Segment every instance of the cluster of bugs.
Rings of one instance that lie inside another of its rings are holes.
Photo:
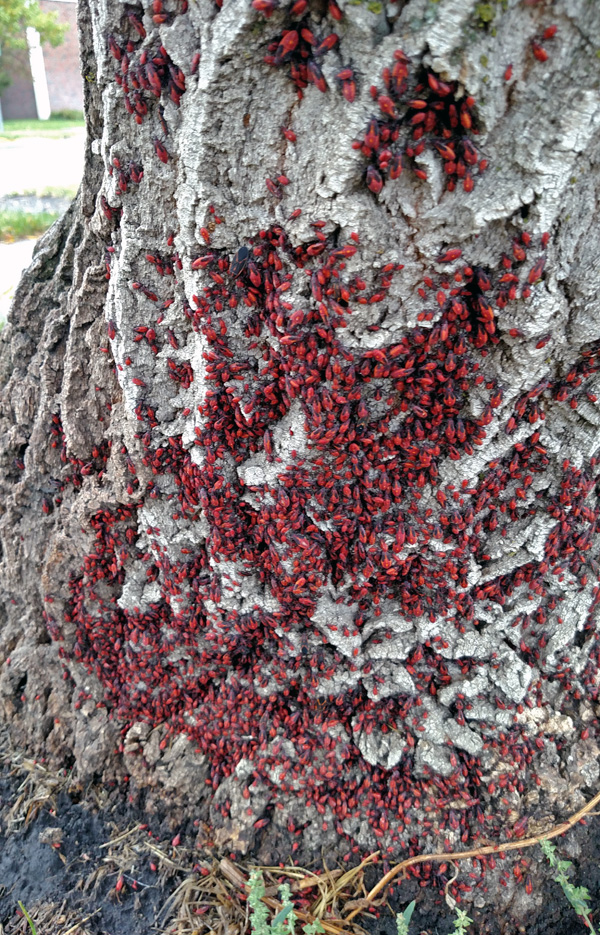
[[[122,90],[126,112],[140,125],[147,116],[157,117],[161,136],[156,136],[153,141],[156,156],[165,164],[170,156],[164,142],[169,132],[165,114],[165,105],[169,99],[178,108],[186,88],[186,78],[181,68],[173,62],[163,45],[158,45],[149,38],[138,8],[127,8],[122,17],[123,35],[118,38],[112,33],[107,35],[107,48],[115,63],[114,80]],[[172,23],[176,16],[186,13],[188,8],[188,0],[178,0],[173,8],[168,8],[164,0],[154,0],[148,13],[154,27]],[[189,72],[194,75],[200,65],[200,52],[193,56]],[[119,187],[123,183],[119,174]],[[222,5],[215,0],[218,9]]]
[[[431,70],[424,70],[416,84],[409,84],[410,59],[400,50],[395,50],[392,66],[384,68],[382,75],[385,88],[381,93],[374,85],[370,90],[380,112],[370,118],[364,135],[352,145],[368,160],[365,178],[367,186],[375,195],[382,191],[385,179],[396,179],[401,174],[404,162],[410,166],[416,177],[423,180],[427,178],[427,171],[419,165],[418,158],[427,147],[442,159],[447,190],[452,191],[460,182],[467,193],[473,190],[475,172],[483,173],[488,161],[482,158],[472,138],[478,132],[475,114],[475,99],[469,96],[460,97],[458,81],[448,82],[443,80]]]
[[[549,53],[542,43],[553,39],[558,31],[557,25],[553,24],[546,28],[540,36],[538,36],[531,40],[531,46],[533,54],[538,61],[543,62],[547,61],[549,57]]]
[[[281,0],[252,0],[252,7],[267,18],[270,18],[276,10],[284,10],[292,18],[302,18],[307,12],[309,8],[309,0],[288,0],[288,2],[281,2]],[[343,17],[342,12],[336,0],[328,0],[328,10],[329,14],[334,20],[341,21]]]
[[[102,212],[108,221],[112,223],[114,220],[118,223],[122,213],[122,206],[112,206],[104,194],[100,196],[99,202]],[[110,274],[110,252],[111,248],[106,248],[107,254],[106,260],[107,274]],[[114,248],[111,249],[114,253]]]
[[[112,161],[112,165],[109,169],[109,175],[116,174],[117,180],[117,189],[120,194],[126,194],[129,190],[130,184],[138,185],[141,181],[143,177],[143,165],[131,161],[124,165],[118,157],[114,157]],[[111,221],[113,216],[112,211],[108,205],[105,196],[103,196],[106,203],[102,203],[103,210],[107,218]]]
[[[289,76],[298,89],[298,95],[301,100],[305,88],[311,83],[322,92],[326,92],[328,87],[321,65],[324,55],[338,46],[339,36],[334,32],[316,35],[308,17],[309,7],[308,0],[297,0],[287,5],[288,27],[278,34],[269,45],[267,54],[264,59],[267,64],[277,67],[289,66]],[[342,93],[346,100],[350,103],[355,101],[357,78],[352,65],[346,65],[337,73],[336,78]],[[252,0],[252,6],[268,19],[281,4],[276,0]],[[341,22],[344,15],[335,0],[330,0],[328,7],[328,14],[334,21]]]
[[[589,390],[580,390],[585,380],[598,370],[598,362],[599,346],[597,341],[582,351],[581,359],[574,364],[565,375],[563,379],[554,386],[554,398],[562,402],[568,401],[570,408],[577,409],[579,398],[585,399],[594,404],[597,400],[597,395]]]
[[[53,504],[59,507],[62,502],[62,494],[67,485],[71,485],[77,489],[82,488],[85,476],[94,475],[101,481],[111,454],[111,442],[105,440],[92,447],[87,460],[68,453],[67,448],[67,442],[60,414],[55,412],[51,417],[49,433],[50,441],[50,448],[58,451],[60,464],[68,467],[60,472],[60,478],[51,478],[51,494],[42,498],[42,511],[47,514],[52,512]]]
[[[339,41],[339,37],[334,31],[322,36],[316,36],[307,18],[280,33],[269,46],[264,61],[269,65],[277,67],[289,66],[289,76],[298,89],[299,98],[310,82],[323,93],[327,91],[327,85],[321,66],[322,59],[325,54],[335,48]]]
[[[600,601],[596,560],[599,527],[597,462],[560,465],[561,487],[537,483],[555,464],[540,432],[547,410],[588,391],[586,382],[600,369],[600,346],[590,346],[560,380],[550,375],[513,403],[505,425],[504,389],[491,365],[490,347],[516,338],[509,326],[511,303],[525,299],[543,276],[544,254],[528,259],[534,245],[526,234],[517,236],[494,270],[465,263],[458,248],[448,247],[436,259],[445,271],[426,278],[419,293],[430,306],[399,340],[357,349],[344,338],[361,308],[386,303],[402,264],[389,262],[367,283],[359,271],[360,239],[356,233],[341,245],[321,220],[313,223],[314,237],[296,246],[280,224],[264,230],[229,254],[211,246],[209,230],[196,254],[183,259],[168,251],[145,254],[151,281],[131,284],[148,314],[144,323],[118,338],[132,347],[121,368],[134,365],[136,349],[170,347],[169,356],[129,379],[140,391],[134,412],[147,484],[124,446],[130,504],[92,516],[93,545],[73,580],[66,621],[75,631],[75,645],[59,647],[65,662],[76,660],[100,678],[110,710],[127,725],[140,719],[188,734],[212,764],[208,782],[215,791],[245,757],[254,769],[244,793],[252,819],[254,779],[283,795],[301,796],[318,820],[348,841],[349,853],[359,853],[352,829],[366,818],[374,844],[389,856],[405,846],[413,854],[434,824],[451,845],[503,827],[501,798],[535,780],[535,761],[545,737],[526,733],[517,715],[544,703],[543,680],[559,679],[566,698],[597,697],[594,610]],[[478,732],[484,749],[477,757],[450,743],[447,775],[415,770],[420,740],[427,732],[428,705],[458,680],[494,665],[494,659],[454,658],[448,653],[454,635],[478,634],[485,615],[518,599],[532,608],[517,615],[507,637],[518,659],[538,674],[520,703],[497,688],[491,702],[506,720],[472,721],[473,699],[459,693],[445,707],[458,726]],[[163,365],[177,394],[189,390],[195,375],[171,319],[163,321],[174,300],[160,294],[187,262],[199,285],[182,310],[181,332],[192,330],[202,339],[203,391],[196,409],[183,408],[182,416],[193,420],[193,452],[180,435],[160,436],[151,373]],[[552,635],[560,629],[564,579],[589,601],[590,666],[580,675],[570,670],[568,654],[548,664]],[[473,580],[472,568],[488,569],[492,544],[524,529],[540,514],[552,520],[542,559],[522,561],[509,573]],[[415,690],[389,697],[378,657],[397,638],[386,609],[413,626],[440,623],[430,638],[414,641],[401,659]],[[511,446],[472,480],[442,480],[449,462],[469,479],[468,462],[482,446],[493,422]],[[173,521],[191,534],[167,552],[158,529],[138,526],[140,506],[162,500]],[[127,610],[117,604],[130,562],[144,565],[148,582],[159,584],[160,598]],[[396,737],[402,757],[391,769],[369,763],[359,749],[365,737]],[[301,429],[282,446],[281,426],[294,410],[301,412]],[[265,482],[243,480],[248,458],[265,465]],[[448,881],[444,871],[422,868],[417,875],[422,884]],[[257,603],[242,606],[241,588],[252,575]],[[340,608],[316,625],[323,594]],[[67,457],[59,415],[53,421],[55,445]],[[513,766],[490,780],[493,757]],[[499,797],[496,814],[487,813],[484,794]],[[270,822],[261,811],[253,822],[258,835]],[[110,451],[102,449],[92,467],[100,471]],[[61,629],[48,611],[49,630],[56,637]],[[352,688],[339,687],[340,673],[348,673]],[[194,537],[194,524],[202,519],[204,534]]]
[[[372,86],[369,92],[378,106],[378,114],[370,118],[363,136],[352,144],[368,161],[365,173],[366,186],[376,195],[381,192],[386,179],[397,180],[406,164],[418,179],[427,180],[427,170],[418,162],[426,147],[442,159],[446,190],[453,191],[459,183],[467,193],[473,190],[475,177],[487,168],[488,160],[482,157],[473,139],[478,132],[474,98],[463,93],[457,81],[444,81],[430,69],[423,69],[416,83],[409,81],[410,59],[400,50],[395,50],[392,64],[381,72],[385,90]],[[338,46],[340,36],[334,31],[317,36],[307,14],[308,2],[301,0],[287,7],[288,25],[269,44],[265,62],[271,66],[287,68],[301,98],[304,90],[310,83],[325,93],[328,87],[321,65],[323,56]],[[356,98],[357,75],[349,63],[337,73],[336,79],[344,97],[351,104]],[[279,5],[275,0],[253,0],[252,6],[268,18]],[[280,186],[272,179],[267,179],[267,185],[274,195],[281,196]],[[337,21],[343,17],[334,2],[329,7],[329,14]]]
[[[151,17],[154,25],[171,25],[174,21],[177,15],[181,15],[186,13],[188,9],[188,0],[175,0],[171,3],[166,0],[152,0],[151,7]],[[221,4],[216,4],[220,7]]]
[[[169,357],[166,362],[169,369],[169,375],[172,380],[181,385],[183,389],[189,388],[194,379],[193,370],[189,361],[178,362]]]
[[[527,248],[531,246],[531,236],[525,231],[513,239],[511,254],[506,253],[501,256],[501,269],[494,283],[494,296],[490,296],[493,286],[489,273],[485,269],[465,266],[454,282],[463,284],[454,294],[460,296],[456,301],[458,307],[463,304],[462,317],[465,322],[465,331],[476,348],[482,348],[488,343],[497,344],[499,340],[497,333],[497,313],[518,297],[527,298],[531,295],[531,286],[540,280],[545,266],[546,254],[542,253],[528,270],[524,269],[528,258]],[[436,258],[438,263],[449,263],[458,259],[462,254],[461,248],[450,248]],[[418,292],[424,300],[428,290],[435,289],[432,277],[427,277]],[[421,321],[432,321],[435,312],[421,312],[417,318]],[[524,337],[522,330],[508,327],[508,334],[511,338]],[[548,238],[546,233],[541,238],[542,249],[546,249]],[[442,288],[449,288],[447,278]],[[436,301],[441,301],[439,291],[436,296]],[[542,347],[539,340],[535,347]]]
[[[186,91],[185,77],[182,71],[172,60],[162,45],[155,52],[143,48],[136,60],[132,57],[138,51],[135,43],[129,41],[122,47],[111,34],[108,39],[109,51],[118,64],[115,73],[115,81],[123,91],[126,111],[135,118],[136,123],[141,124],[149,112],[149,106],[153,98],[160,101],[164,92],[179,108],[182,94]]]

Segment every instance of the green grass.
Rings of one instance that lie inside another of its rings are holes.
[[[25,214],[18,212],[8,211],[0,212],[0,242],[8,243],[27,238],[41,235],[45,231],[61,216],[55,213]]]
[[[55,111],[52,115],[53,118],[60,119],[68,121],[73,121],[84,122],[84,116],[82,111],[75,110],[69,109],[63,109],[61,110]]]
[[[4,120],[4,129],[0,134],[0,139],[14,140],[23,137],[61,138],[70,135],[73,130],[85,126],[83,118],[78,116],[77,119],[52,116],[47,121],[36,120]]]
[[[35,926],[27,910],[22,902],[18,900],[18,904],[23,915],[27,921],[30,929],[31,935],[37,935],[37,931]]]
[[[76,195],[78,190],[77,186],[62,187],[60,186],[46,186],[38,189],[30,188],[19,192],[15,191],[10,193],[5,197],[21,197],[25,196],[63,198],[73,199]]]

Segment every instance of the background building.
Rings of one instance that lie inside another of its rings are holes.
[[[69,24],[63,43],[55,49],[46,43],[40,47],[35,30],[28,30],[29,55],[26,50],[11,50],[4,53],[13,78],[11,85],[4,91],[0,99],[4,119],[45,119],[52,113],[67,110],[83,111],[83,95],[76,20],[77,16],[77,0],[39,0],[41,9],[45,12],[56,12],[61,23]]]

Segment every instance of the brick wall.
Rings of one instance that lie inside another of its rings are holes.
[[[1,97],[2,113],[4,119],[35,119],[37,114],[27,50],[6,50],[3,54],[3,65],[12,77],[12,84],[5,89]]]
[[[47,44],[43,46],[50,103],[52,112],[65,109],[83,111],[83,92],[79,56],[77,25],[77,6],[75,2],[60,2],[60,0],[40,0],[40,6],[43,12],[56,12],[61,23],[68,23],[69,27],[62,44],[55,49]]]
[[[40,0],[40,6],[44,12],[57,12],[60,23],[67,23],[69,27],[62,44],[55,48],[45,43],[43,47],[47,82],[51,109],[53,113],[62,110],[83,110],[83,90],[79,59],[78,37],[76,21],[77,7],[75,0]],[[6,59],[10,59],[10,70],[13,77],[12,83],[1,96],[2,111],[4,119],[35,119],[37,114],[27,51],[10,51],[5,53]]]

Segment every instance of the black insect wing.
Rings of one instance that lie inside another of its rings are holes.
[[[229,272],[231,276],[237,278],[243,273],[247,265],[250,253],[249,248],[245,246],[241,246],[235,254],[232,260]]]

